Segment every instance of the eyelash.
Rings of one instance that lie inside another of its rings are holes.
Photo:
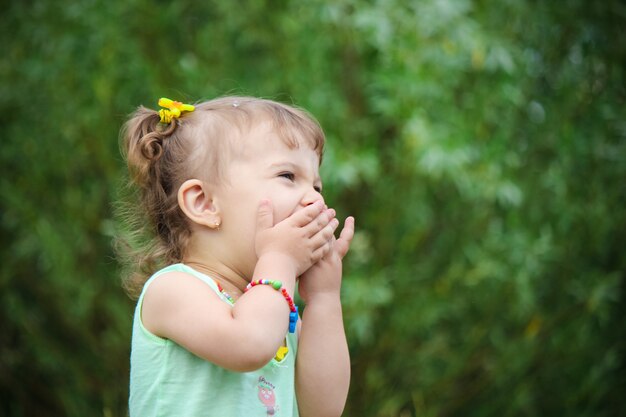
[[[281,177],[289,179],[290,181],[294,181],[295,179],[295,174],[294,174],[290,172],[285,172],[280,174],[279,173],[279,177]]]
[[[280,174],[279,173],[279,177],[285,178],[293,182],[294,180],[295,182],[295,174],[290,172],[285,172]],[[321,187],[317,186],[314,186],[314,189],[319,193],[323,192],[322,191]]]

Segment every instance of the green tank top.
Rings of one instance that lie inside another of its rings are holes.
[[[288,352],[282,360],[273,359],[265,366],[257,371],[242,373],[227,370],[196,356],[171,340],[161,338],[149,332],[143,325],[141,318],[142,301],[146,290],[155,277],[166,272],[179,271],[190,274],[204,282],[225,302],[232,305],[219,290],[215,280],[183,264],[175,264],[158,271],[146,282],[137,304],[134,316],[131,355],[129,417],[196,417],[236,417],[299,416],[295,393],[295,357],[297,346],[296,334],[287,334]]]

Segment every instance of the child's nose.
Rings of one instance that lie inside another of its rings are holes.
[[[305,206],[312,204],[317,201],[320,200],[324,201],[323,197],[320,192],[313,188],[311,188],[304,196],[302,201],[302,205]]]

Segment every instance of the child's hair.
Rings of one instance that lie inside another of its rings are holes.
[[[189,223],[178,205],[177,195],[179,186],[188,179],[195,178],[215,183],[222,179],[223,166],[245,146],[245,136],[254,126],[267,125],[289,148],[296,148],[303,144],[316,151],[321,161],[325,139],[323,131],[315,119],[302,109],[265,99],[232,96],[219,98],[197,104],[193,112],[185,113],[178,119],[173,119],[169,125],[161,123],[158,112],[141,106],[131,117],[122,129],[121,140],[122,153],[128,165],[130,192],[117,211],[125,228],[117,242],[116,249],[125,268],[123,285],[130,296],[136,299],[148,277],[162,266],[182,261],[191,235]]]

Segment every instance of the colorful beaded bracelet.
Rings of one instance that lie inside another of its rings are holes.
[[[288,304],[290,309],[289,322],[289,332],[294,334],[298,318],[298,308],[295,304],[292,298],[288,293],[286,289],[282,285],[282,281],[277,281],[262,279],[250,282],[246,287],[245,292],[249,290],[253,287],[259,285],[268,285],[272,287],[276,290],[281,292],[283,296],[286,300]]]
[[[234,305],[235,301],[234,300],[223,288],[220,284],[219,282],[216,282],[218,289],[224,296],[229,302],[232,305]]]

